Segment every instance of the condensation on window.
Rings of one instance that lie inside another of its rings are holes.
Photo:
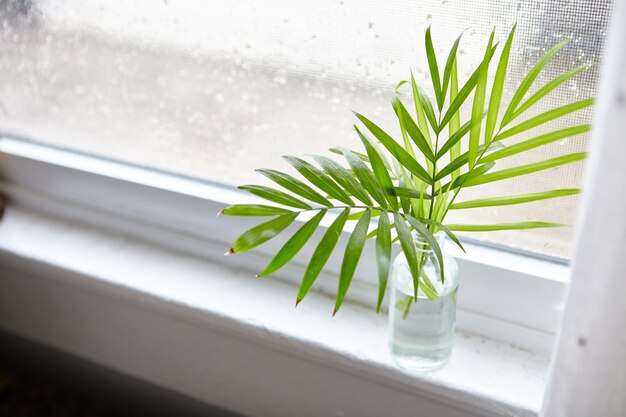
[[[461,81],[466,79],[478,64],[493,26],[497,28],[497,38],[503,41],[512,24],[518,23],[505,102],[538,57],[554,44],[568,37],[572,41],[538,77],[539,86],[558,74],[581,64],[591,64],[590,70],[565,84],[540,102],[535,111],[544,111],[565,102],[593,96],[611,7],[610,0],[545,1],[453,0],[393,1],[145,0],[12,0],[0,2],[0,129],[35,141],[226,184],[264,182],[252,168],[265,167],[288,169],[280,155],[322,153],[334,145],[358,147],[351,109],[367,115],[398,138],[399,129],[389,102],[397,81],[408,78],[412,68],[420,85],[429,86],[422,36],[430,24],[437,51],[443,58],[458,34],[465,30],[459,51]],[[503,208],[453,211],[452,222],[480,223],[537,220],[574,224],[579,197],[569,197]],[[467,189],[461,199],[492,195],[507,195],[580,185],[584,163],[578,163],[499,183]],[[567,259],[572,246],[573,227],[557,229],[490,233],[471,236],[491,242]],[[534,160],[533,155],[585,151],[589,136],[581,135],[539,149],[523,156],[504,159],[499,165],[503,168]],[[593,110],[586,110],[530,133],[537,136],[567,123],[590,123]]]

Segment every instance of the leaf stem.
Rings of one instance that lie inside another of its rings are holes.
[[[436,201],[435,194],[435,189],[436,181],[434,181],[438,173],[437,170],[437,161],[436,158],[433,162],[432,175],[433,182],[431,185],[431,193],[432,197],[430,206],[429,211],[428,220],[435,220],[432,219],[434,208]],[[439,127],[435,133],[436,138],[435,139],[435,146],[434,153],[436,156],[438,152],[439,134],[440,130]],[[435,225],[429,225],[427,226],[432,233],[435,229]],[[442,124],[441,123],[441,112],[440,110],[439,115],[438,125]]]
[[[454,202],[457,196],[462,189],[464,184],[471,175],[470,173],[477,167],[479,166],[482,159],[485,154],[488,150],[490,146],[485,146],[485,147],[478,157],[474,166],[468,170],[468,175],[464,178],[456,189],[455,188],[454,194],[450,202],[446,205],[443,216],[440,219],[444,219],[448,212],[450,207]],[[495,137],[496,138],[503,128],[501,126],[489,142],[490,145]],[[434,200],[434,193],[433,198]]]
[[[346,206],[325,206],[315,207],[308,209],[303,209],[299,210],[291,211],[291,213],[303,213],[311,211],[327,210],[340,209],[342,210],[347,209],[366,209],[382,211],[388,211],[392,213],[396,211],[387,208],[383,208],[379,206],[362,206],[358,205],[352,206],[344,205]],[[400,209],[396,212],[400,213]]]

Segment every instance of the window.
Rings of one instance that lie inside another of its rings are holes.
[[[518,34],[512,61],[516,67],[511,79],[516,86],[534,60],[551,45],[569,36],[573,41],[545,70],[544,79],[583,63],[594,64],[591,69],[542,100],[543,111],[563,100],[594,95],[605,30],[609,19],[611,4],[608,0],[505,2],[494,0],[444,1],[267,1],[183,0],[145,1],[13,0],[2,3],[0,70],[0,129],[34,141],[227,184],[263,181],[251,168],[284,166],[280,154],[322,153],[331,145],[357,146],[350,108],[370,116],[392,132],[397,132],[388,101],[396,81],[407,77],[410,66],[420,81],[424,82],[423,30],[432,23],[436,46],[444,52],[459,31],[467,27],[462,45],[460,76],[465,78],[479,61],[477,56],[494,24],[500,37],[518,20]],[[480,222],[537,219],[574,224],[578,199],[570,197],[501,209],[459,210],[450,221]],[[486,241],[563,258],[570,256],[572,228],[518,232],[499,232],[477,237]],[[524,184],[535,191],[580,182],[583,163],[535,174]],[[569,152],[585,150],[588,138],[580,136],[537,150],[544,153],[567,147]],[[588,123],[592,110],[571,115]],[[475,188],[473,199],[490,190]],[[509,164],[522,162],[511,158]]]

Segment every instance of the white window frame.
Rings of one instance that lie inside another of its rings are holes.
[[[1,190],[11,204],[94,225],[157,244],[179,252],[211,259],[251,271],[251,276],[265,266],[284,239],[278,238],[251,252],[224,258],[223,253],[237,236],[254,223],[253,219],[215,216],[227,205],[254,199],[231,187],[136,166],[43,145],[21,138],[5,135],[0,141],[0,156]],[[458,329],[543,353],[551,351],[559,323],[559,314],[570,267],[558,261],[465,241],[467,255],[455,250],[462,274],[458,305]],[[373,260],[373,244],[365,247],[363,259],[348,295],[348,300],[374,306],[377,282]],[[330,259],[323,276],[316,283],[314,290],[334,295],[342,251],[340,246]],[[309,244],[291,263],[275,276],[297,284],[314,246]],[[322,226],[312,240],[319,239],[324,230]]]

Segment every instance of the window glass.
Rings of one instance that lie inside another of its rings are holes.
[[[573,39],[539,77],[539,83],[583,63],[593,64],[590,70],[559,88],[535,108],[542,112],[560,103],[593,95],[611,6],[608,0],[532,1],[470,0],[407,1],[193,0],[9,0],[0,3],[0,129],[41,142],[228,184],[264,181],[252,169],[258,167],[287,168],[280,156],[284,154],[324,153],[332,145],[357,147],[352,109],[367,115],[398,137],[399,130],[389,103],[396,83],[407,78],[411,67],[422,85],[428,86],[423,45],[424,30],[431,24],[437,51],[443,56],[461,30],[466,29],[459,52],[461,81],[475,69],[493,25],[498,28],[497,36],[503,41],[513,22],[518,22],[517,39],[511,54],[512,69],[506,99],[536,59],[551,46],[567,37]],[[455,211],[449,221],[475,223],[539,220],[575,223],[578,196],[516,206]],[[497,194],[513,194],[579,185],[584,164],[578,163],[485,187],[468,189],[461,199]],[[472,237],[553,256],[567,257],[571,249],[572,228],[491,233]],[[587,135],[582,135],[536,150],[541,153],[577,152],[587,148]],[[531,161],[533,153],[501,161],[501,168]],[[580,123],[591,121],[592,109],[571,115]],[[559,128],[557,123],[528,133],[536,135]]]

